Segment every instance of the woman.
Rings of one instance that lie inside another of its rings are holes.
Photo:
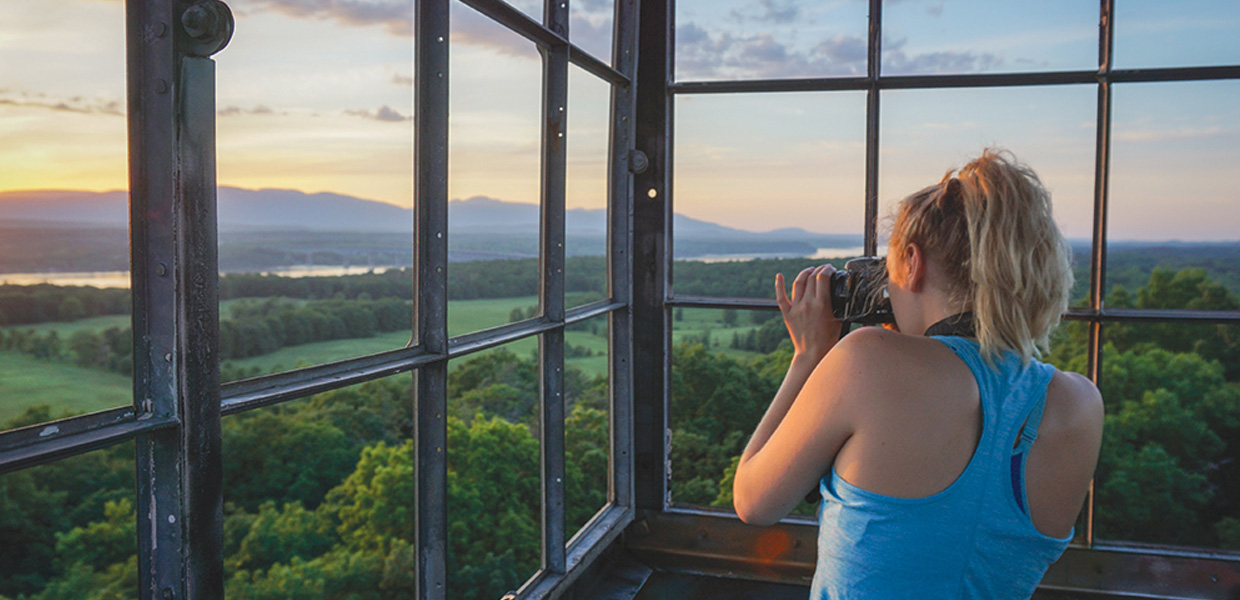
[[[828,265],[800,272],[788,297],[782,275],[776,277],[777,299],[796,350],[786,377],[743,454],[734,477],[734,503],[739,517],[749,524],[772,524],[788,514],[816,485],[821,493],[818,559],[811,598],[1029,598],[1048,567],[1065,549],[1094,472],[1102,433],[1103,407],[1098,389],[1087,379],[1035,360],[1065,309],[1072,280],[1067,247],[1052,218],[1049,197],[1036,175],[1005,152],[989,150],[954,174],[904,200],[898,209],[887,255],[888,291],[898,331],[868,326],[839,339],[841,324],[832,317],[827,293],[833,268]]]

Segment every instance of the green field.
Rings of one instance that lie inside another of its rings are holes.
[[[123,329],[131,327],[131,315],[107,315],[96,317],[86,318],[70,322],[51,322],[32,324],[5,326],[4,330],[33,330],[39,333],[54,331],[64,340],[78,331],[86,330],[101,331],[113,327]],[[239,300],[228,300],[221,302],[221,314],[227,316],[232,306],[239,302],[244,302],[251,299],[241,299]],[[305,301],[296,299],[286,299],[287,302],[300,303]]]
[[[127,315],[107,315],[82,319],[70,322],[50,322],[26,325],[16,325],[5,327],[6,330],[33,330],[41,334],[48,331],[55,331],[62,340],[66,339],[78,331],[89,330],[101,331],[113,327],[123,329],[131,327],[131,317]]]
[[[408,332],[390,332],[371,337],[319,342],[283,348],[273,353],[260,356],[230,361],[231,365],[245,369],[258,368],[263,373],[337,361],[405,347],[410,340]],[[448,316],[449,336],[456,336],[506,324],[514,307],[525,309],[537,305],[537,297],[519,297],[515,298],[452,301],[449,306]],[[582,331],[567,331],[565,338],[567,344],[592,350],[595,356],[572,358],[566,362],[592,375],[606,374],[608,369],[606,354],[608,347],[605,335],[596,335]],[[520,356],[530,356],[537,348],[537,339],[527,338],[505,345],[506,349]]]
[[[51,407],[53,414],[90,412],[129,404],[131,400],[131,383],[128,377],[56,362],[41,361],[15,352],[0,352],[0,423],[19,415],[28,407],[45,404]],[[411,338],[407,331],[382,333],[372,337],[319,342],[283,348],[273,353],[228,362],[232,366],[268,373],[342,360],[405,347]],[[738,311],[735,323],[724,325],[723,310],[687,309],[673,323],[673,338],[677,343],[692,337],[699,341],[704,332],[710,331],[710,349],[739,359],[754,353],[729,348],[733,335],[746,333],[755,327],[747,311]],[[526,309],[537,305],[536,297],[452,301],[449,306],[449,334],[455,336],[508,323],[513,308]],[[570,330],[565,333],[566,343],[572,347],[589,350],[593,355],[567,358],[567,365],[581,370],[590,376],[607,375],[608,368],[606,327],[597,327],[597,331]],[[129,318],[126,314],[85,319],[68,323],[47,323],[17,328],[57,332],[64,340],[79,330],[102,330],[111,327],[129,327]],[[537,350],[537,338],[526,338],[503,346],[519,356],[530,356]],[[232,300],[223,304],[223,311],[226,315]],[[599,317],[595,320],[604,324],[607,319]]]
[[[64,413],[87,413],[132,404],[132,384],[130,378],[112,373],[65,364],[38,360],[22,354],[0,350],[0,425],[22,414],[28,408],[44,404],[51,406],[53,415],[58,416]]]

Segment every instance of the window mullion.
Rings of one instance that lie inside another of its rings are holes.
[[[565,319],[565,230],[567,87],[569,58],[567,45],[557,45],[543,50],[542,129],[541,139],[540,298],[544,318],[551,323],[563,323]],[[544,570],[554,573],[564,573],[566,564],[565,479],[564,327],[557,327],[540,336],[541,406],[540,416],[542,493],[542,565]],[[545,4],[544,18],[548,29],[565,39],[569,36],[567,2],[552,1]]]
[[[646,169],[645,165],[629,164],[634,158],[635,84],[612,86],[608,199],[608,275],[609,297],[631,308],[632,302],[632,209],[634,189],[632,173]],[[609,500],[623,506],[633,506],[633,444],[632,325],[631,310],[612,311],[609,321],[610,364],[609,368],[611,429],[611,444],[609,466]],[[613,46],[613,65],[632,82],[636,81],[637,18],[638,0],[617,0],[615,8]]]
[[[669,254],[667,250],[669,217],[668,196],[670,184],[670,139],[671,99],[667,91],[670,72],[671,0],[648,0],[641,3],[636,75],[634,147],[648,156],[648,167],[634,177],[631,197],[633,220],[632,238],[631,317],[633,356],[630,369],[641,376],[632,379],[634,478],[634,501],[637,509],[664,510],[667,498],[667,397],[669,332],[665,305]]]
[[[1097,315],[1104,306],[1109,175],[1109,164],[1111,140],[1111,108],[1112,104],[1110,75],[1112,66],[1114,0],[1100,0],[1099,35],[1099,72],[1097,102],[1093,231],[1090,278],[1090,309]],[[1102,336],[1103,323],[1099,320],[1090,320],[1087,353],[1087,375],[1096,385],[1100,385]],[[1081,521],[1075,541],[1089,547],[1093,544],[1094,501],[1095,497],[1093,483],[1091,483]]]
[[[881,40],[882,22],[881,18],[882,0],[870,0],[869,13],[867,75],[868,82],[867,93],[865,168],[864,252],[872,256],[877,254],[878,173],[879,165],[880,118]]]
[[[447,371],[447,267],[448,228],[447,205],[448,188],[449,0],[421,0],[415,3],[415,81],[414,173],[415,183],[414,214],[414,341],[427,352],[441,357],[418,369],[414,391],[414,474],[416,494],[415,521],[415,544],[418,554],[415,596],[422,600],[441,600],[447,597]]]

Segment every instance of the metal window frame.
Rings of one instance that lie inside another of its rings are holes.
[[[448,361],[524,338],[538,337],[541,375],[542,567],[516,594],[525,599],[564,593],[619,536],[633,519],[632,374],[630,152],[632,141],[638,0],[616,0],[612,67],[568,41],[568,1],[546,3],[545,26],[498,0],[463,0],[467,5],[536,43],[543,56],[543,113],[540,236],[540,317],[449,339],[447,331],[447,188],[449,0],[421,0],[415,3],[415,187],[412,343],[404,348],[219,386],[218,352],[218,280],[215,205],[215,76],[211,56],[231,37],[231,14],[219,0],[126,0],[134,353],[134,405],[0,433],[0,474],[136,439],[139,582],[142,600],[213,599],[223,596],[221,417],[409,371],[415,371],[415,541],[419,554],[415,586],[417,598],[446,599],[447,520],[446,411]],[[570,63],[607,83],[611,89],[608,161],[608,299],[566,309],[564,300],[567,77]],[[609,319],[611,398],[608,503],[569,541],[565,528],[564,331],[570,325],[600,316]],[[226,30],[194,28],[204,9],[228,15]]]
[[[460,1],[536,44],[544,56],[541,194],[539,318],[451,338],[446,334],[447,270],[448,0],[415,2],[415,169],[413,342],[410,347],[220,386],[215,358],[218,338],[214,216],[214,52],[184,30],[185,15],[217,0],[127,0],[128,77],[135,405],[0,433],[0,473],[17,470],[135,438],[139,529],[139,579],[142,598],[216,598],[222,596],[220,417],[404,372],[416,371],[415,412],[416,545],[419,552],[417,597],[446,598],[446,382],[448,361],[519,339],[539,337],[542,450],[542,568],[515,593],[520,598],[560,597],[630,530],[624,546],[635,553],[700,557],[712,536],[755,536],[732,516],[673,506],[668,496],[670,311],[677,306],[776,310],[773,300],[676,296],[671,286],[672,108],[677,94],[864,90],[867,94],[865,248],[876,251],[879,103],[882,90],[1085,84],[1098,85],[1094,243],[1091,257],[1090,306],[1064,315],[1090,324],[1090,376],[1097,382],[1102,328],[1106,322],[1179,322],[1240,323],[1240,312],[1109,309],[1103,306],[1112,83],[1240,79],[1240,66],[1112,70],[1113,0],[1100,0],[1099,71],[897,76],[881,75],[881,0],[870,0],[866,77],[681,83],[672,80],[674,0],[616,0],[612,65],[570,43],[567,2],[546,3],[542,24],[499,0]],[[571,309],[564,307],[564,146],[555,142],[564,131],[569,63],[609,83],[612,91],[608,187],[608,299]],[[570,540],[565,540],[564,487],[563,333],[567,325],[606,315],[610,329],[611,439],[608,503]],[[1088,522],[1055,583],[1058,589],[1103,589],[1156,595],[1176,591],[1140,575],[1167,568],[1182,583],[1207,570],[1219,586],[1240,581],[1240,557],[1226,553],[1096,542]],[[802,536],[812,525],[792,518],[781,525]],[[1137,584],[1116,587],[1106,568],[1125,574]],[[744,544],[714,555],[743,562]],[[695,535],[663,536],[687,525]],[[749,575],[766,576],[751,564]]]
[[[881,92],[885,90],[979,88],[1092,84],[1097,86],[1094,210],[1090,264],[1089,308],[1071,308],[1062,318],[1089,323],[1088,376],[1096,383],[1100,382],[1103,324],[1111,322],[1152,322],[1240,324],[1240,311],[1107,308],[1104,303],[1110,163],[1112,83],[1219,81],[1240,79],[1240,65],[1158,68],[1114,69],[1111,64],[1114,41],[1114,0],[1099,0],[1099,69],[1094,70],[1040,72],[886,76],[881,73],[882,0],[869,0],[867,74],[863,77],[827,77],[772,80],[677,81],[667,77],[668,134],[651,154],[653,167],[664,173],[666,212],[639,214],[634,233],[638,238],[661,234],[664,247],[672,248],[673,234],[669,215],[673,204],[671,117],[675,97],[682,94],[739,94],[748,93],[865,91],[867,95],[865,165],[864,249],[871,255],[877,252],[877,195]],[[1151,597],[1176,597],[1188,589],[1213,597],[1240,586],[1240,553],[1214,550],[1095,540],[1093,530],[1093,493],[1091,489],[1072,548],[1043,581],[1045,589],[1147,594]],[[638,528],[642,533],[629,547],[652,560],[703,567],[703,560],[727,573],[739,564],[752,575],[789,581],[804,577],[804,569],[770,574],[770,565],[753,565],[743,554],[759,542],[755,534],[732,526],[733,514],[669,502],[660,505],[639,503]],[[671,275],[674,257],[670,251],[657,257],[667,275],[661,308],[665,314],[678,307],[722,309],[779,310],[773,299],[675,295]],[[719,547],[704,548],[701,533],[693,540],[680,540],[675,533],[645,537],[662,526],[735,537],[745,543],[724,543]],[[803,537],[812,524],[795,516],[784,521],[792,537]],[[666,426],[670,390],[663,389],[662,417]],[[671,327],[663,321],[664,351],[671,346]],[[673,29],[675,14],[672,6],[662,29]],[[674,43],[668,43],[668,69],[674,64]],[[646,80],[639,69],[639,91]],[[792,556],[789,567],[799,560]]]

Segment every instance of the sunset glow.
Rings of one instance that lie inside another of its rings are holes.
[[[292,0],[235,0],[237,33],[218,60],[218,161],[220,185],[336,193],[409,207],[412,201],[412,15],[407,1],[328,5]],[[860,233],[864,188],[864,93],[841,92],[677,98],[676,113],[674,210],[732,227],[761,231],[793,226],[826,233]],[[63,189],[102,191],[126,188],[123,3],[113,0],[19,1],[0,6],[0,190]],[[986,90],[892,91],[883,94],[879,201],[885,208],[988,145],[1003,145],[1034,166],[1055,195],[1059,220],[1069,237],[1087,238],[1092,228],[1095,85]],[[1240,215],[1234,164],[1240,160],[1240,113],[1237,83],[1117,84],[1114,98],[1111,235],[1117,239],[1236,240]],[[536,204],[539,187],[540,58],[533,44],[457,3],[452,11],[450,198],[485,197]],[[884,12],[885,74],[1089,69],[1096,63],[1096,7],[1070,2],[993,3],[894,1]],[[682,0],[678,5],[677,78],[690,79],[855,75],[864,72],[864,2],[760,2]],[[1125,66],[1240,63],[1240,9],[1226,2],[1189,2],[1170,15],[1160,2],[1117,2],[1116,62]],[[574,68],[570,106],[568,206],[600,208],[605,200],[608,86]],[[574,41],[607,58],[612,4],[584,0],[574,4]],[[1207,21],[1191,16],[1189,4],[1214,11]],[[537,16],[537,1],[517,6]],[[1216,217],[1207,221],[1190,216],[1202,210]]]

